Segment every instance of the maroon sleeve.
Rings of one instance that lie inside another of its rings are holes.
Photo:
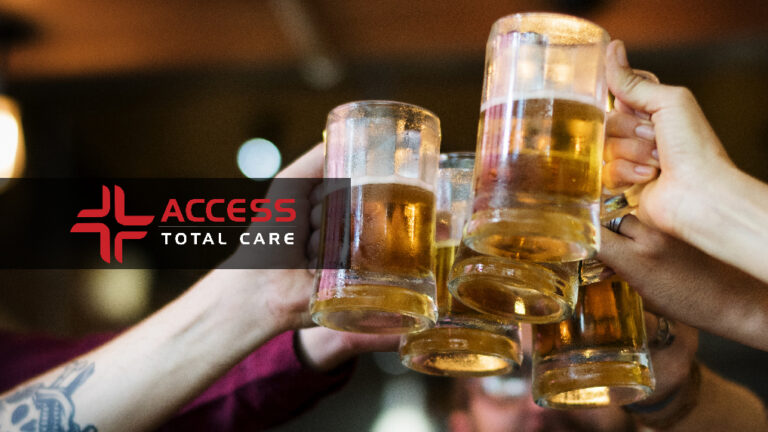
[[[341,387],[350,378],[354,362],[350,362],[330,373],[319,373],[307,368],[299,359],[295,346],[295,331],[290,331],[275,337],[242,361],[161,427],[160,431],[224,431],[264,429],[285,422],[309,408],[323,396]],[[43,336],[21,336],[0,332],[0,393],[5,391],[33,377],[92,349],[106,342],[114,336],[106,334],[90,336],[76,341],[65,341]]]
[[[341,387],[349,378],[353,369],[353,362],[349,362],[329,373],[319,373],[308,368],[300,361],[295,348],[295,331],[290,331],[277,336],[245,359],[166,424],[162,431],[210,431],[261,430],[277,425],[293,418],[309,408],[323,396]]]

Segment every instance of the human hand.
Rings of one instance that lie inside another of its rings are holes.
[[[620,189],[625,189],[635,184],[643,184],[655,179],[658,175],[659,162],[655,139],[655,132],[650,117],[647,113],[632,109],[618,99],[614,99],[614,109],[607,113],[606,120],[606,134],[603,172],[602,170],[603,184],[608,190],[616,191]],[[654,83],[659,83],[658,78],[651,72],[633,69],[634,73]]]
[[[768,303],[768,288],[766,284],[742,271],[710,256],[689,244],[658,231],[642,223],[633,214],[624,217],[619,228],[620,235],[603,228],[601,235],[602,242],[598,258],[626,280],[643,298],[646,309],[659,314],[760,349],[768,349],[768,340],[763,330],[768,324],[768,310],[762,306]]]
[[[399,335],[379,335],[337,331],[322,327],[298,330],[298,349],[305,363],[312,368],[319,371],[329,371],[342,364],[353,357],[366,352],[374,352],[393,351],[397,350],[400,337]]]
[[[690,91],[685,88],[663,85],[646,78],[647,74],[638,73],[629,67],[623,42],[615,40],[608,45],[606,60],[606,75],[609,88],[616,98],[617,110],[607,119],[606,164],[603,180],[609,188],[637,183],[648,182],[640,197],[638,216],[646,223],[674,235],[684,228],[685,217],[684,210],[691,200],[699,199],[707,184],[729,174],[733,165]],[[654,179],[658,167],[660,171],[658,178]]]
[[[287,193],[291,196],[298,197],[292,207],[297,213],[296,221],[300,222],[294,227],[294,243],[302,246],[287,253],[283,253],[267,256],[262,252],[254,256],[250,247],[240,247],[230,259],[240,263],[255,259],[281,261],[275,263],[275,269],[243,270],[229,270],[238,274],[229,278],[245,288],[246,294],[260,302],[259,308],[251,313],[268,314],[278,331],[309,326],[311,322],[308,311],[309,299],[312,292],[313,280],[305,250],[310,236],[309,216],[311,211],[310,195],[316,183],[310,181],[291,182],[291,191],[282,190],[287,185],[273,183],[267,194],[267,198],[278,198]],[[323,144],[318,144],[276,175],[275,179],[286,178],[316,179],[319,184],[323,175]]]

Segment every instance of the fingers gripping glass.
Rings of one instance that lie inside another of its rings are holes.
[[[604,54],[609,38],[607,32],[591,22],[571,16],[545,13],[530,13],[506,16],[494,23],[487,47],[484,88],[482,98],[474,186],[475,200],[465,239],[467,245],[478,253],[537,262],[569,262],[591,257],[598,250],[602,154],[604,139],[605,103],[607,93],[604,70]]]
[[[588,68],[580,72],[594,77],[593,86],[566,79],[558,84],[546,78],[548,69],[570,70],[571,60],[578,64],[594,55],[593,62],[602,65],[602,51],[594,51],[595,46],[603,46],[602,29],[581,19],[551,14],[524,14],[500,19],[495,25],[489,41],[484,96],[483,119],[494,118],[495,127],[481,121],[474,185],[475,196],[473,212],[451,273],[449,287],[454,296],[475,309],[500,316],[533,323],[557,322],[570,315],[577,298],[579,264],[539,262],[553,260],[569,261],[576,257],[594,254],[599,243],[598,213],[602,222],[629,213],[637,204],[643,185],[635,185],[618,195],[600,198],[600,168],[602,164],[602,118],[593,141],[575,133],[591,129],[593,125],[577,114],[557,117],[554,103],[542,113],[526,115],[527,95],[555,94],[555,90],[572,98],[591,101],[595,106],[608,107],[601,69]],[[558,58],[567,65],[546,61],[549,45],[542,38],[529,32],[534,28],[555,33],[554,42],[575,31],[572,41],[586,41],[573,48],[566,41],[554,48],[553,61]],[[502,109],[493,117],[488,110],[489,100],[510,100],[516,109]],[[573,143],[571,162],[564,163],[563,142]],[[562,251],[589,250],[587,254],[549,254],[558,248]],[[580,195],[575,192],[588,183],[590,193]],[[580,163],[583,169],[569,171],[566,167]],[[555,23],[563,24],[563,28],[549,28]],[[638,72],[643,76],[655,79],[652,74]],[[533,164],[524,162],[532,158],[540,162]],[[575,53],[586,52],[583,59]]]
[[[538,405],[559,408],[629,404],[646,398],[653,390],[655,383],[646,334],[642,299],[626,282],[615,276],[606,280],[606,267],[599,260],[591,259],[583,262],[580,274],[579,296],[573,315],[559,324],[534,325],[533,396]],[[635,208],[644,185],[639,183],[618,196],[604,200],[601,222],[613,231],[618,232],[623,216]],[[647,79],[659,82],[653,74],[635,71]]]
[[[655,383],[646,334],[642,299],[627,283],[616,276],[605,279],[606,267],[596,260],[587,260],[581,269],[579,295],[573,315],[559,323],[532,326],[534,344],[532,393],[535,401],[539,405],[556,408],[570,408],[630,404],[646,398],[653,391]],[[611,221],[606,224],[616,230],[620,228],[620,219]]]

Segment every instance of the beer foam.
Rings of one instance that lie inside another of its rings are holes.
[[[539,90],[537,91],[515,92],[513,97],[508,98],[503,96],[492,98],[481,105],[481,112],[485,111],[490,108],[498,105],[509,104],[518,101],[532,99],[552,99],[567,100],[575,102],[582,103],[594,106],[605,111],[605,103],[601,104],[596,103],[595,98],[587,95],[570,93],[566,94],[549,90]]]
[[[401,176],[397,174],[383,177],[365,176],[353,178],[351,180],[351,187],[369,184],[398,184],[418,187],[433,193],[435,192],[435,187],[419,179]]]

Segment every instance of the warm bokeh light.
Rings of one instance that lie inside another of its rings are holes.
[[[21,176],[24,166],[24,141],[21,126],[18,105],[10,98],[0,95],[0,179],[15,177]],[[0,181],[0,191],[4,186],[4,182]]]
[[[86,294],[84,299],[90,313],[107,322],[117,324],[129,324],[143,316],[147,311],[150,305],[151,290],[153,276],[151,271],[144,269],[93,269],[86,272],[83,286]]]
[[[19,177],[24,170],[24,134],[21,128],[21,117],[19,114],[19,107],[14,100],[6,96],[0,95],[0,193],[9,185],[7,178]]]

